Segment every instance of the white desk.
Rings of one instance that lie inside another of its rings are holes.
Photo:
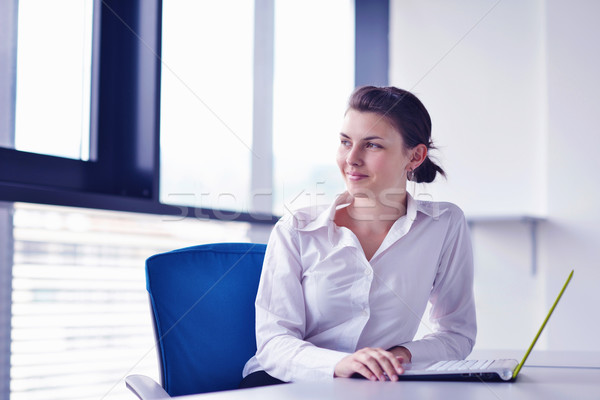
[[[555,399],[600,400],[600,358],[598,353],[586,354],[581,353],[565,360],[566,353],[538,352],[532,361],[547,362],[558,366],[527,366],[523,368],[516,382],[510,383],[406,381],[394,382],[374,382],[356,379],[334,379],[330,382],[308,383],[295,383],[266,387],[179,397],[186,400],[278,400],[282,399],[339,400],[385,399],[446,399],[475,400],[488,399],[501,400],[518,399],[527,400],[538,399],[551,400]],[[582,362],[582,366],[559,366],[563,364],[577,364],[578,357]]]

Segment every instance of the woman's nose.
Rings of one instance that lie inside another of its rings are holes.
[[[359,150],[355,147],[354,146],[347,154],[346,161],[348,165],[353,166],[358,166],[362,165],[362,157]]]

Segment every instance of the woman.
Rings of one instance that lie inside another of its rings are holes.
[[[403,371],[402,363],[465,358],[473,348],[476,332],[472,252],[467,226],[462,211],[453,204],[416,201],[406,191],[407,179],[416,182],[431,182],[444,171],[430,159],[428,152],[431,148],[431,120],[423,104],[412,93],[396,88],[361,87],[352,94],[341,131],[337,162],[348,189],[331,206],[319,212],[306,208],[282,218],[274,228],[268,244],[256,301],[257,354],[245,365],[241,387],[246,387],[301,380],[319,380],[359,375],[372,380],[396,380]],[[419,340],[413,340],[428,301],[432,304],[430,319],[432,332]]]

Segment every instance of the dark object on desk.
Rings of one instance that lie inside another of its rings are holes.
[[[240,382],[239,388],[242,389],[256,387],[268,386],[288,383],[273,377],[263,370],[259,370],[249,374]]]
[[[399,381],[460,381],[483,382],[481,381],[490,382],[507,382],[496,373],[482,373],[472,374],[462,373],[460,374],[447,374],[439,375],[441,374],[433,375],[398,375]],[[356,372],[351,378],[356,379],[367,379]],[[515,359],[510,361],[516,361]]]

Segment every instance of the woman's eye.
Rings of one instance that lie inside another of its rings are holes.
[[[369,142],[366,143],[366,148],[370,148],[368,149],[375,148],[382,148],[381,146],[375,143]]]
[[[347,140],[341,140],[341,145],[343,146],[348,147],[350,146],[350,142]]]

